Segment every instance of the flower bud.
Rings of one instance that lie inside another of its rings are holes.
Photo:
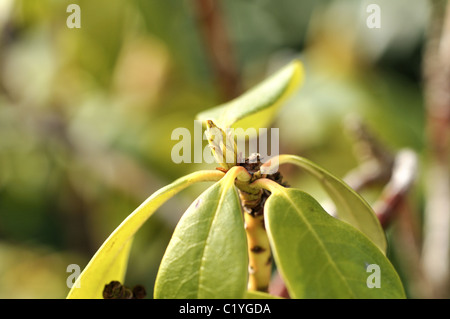
[[[207,119],[207,128],[205,132],[207,138],[214,157],[221,166],[227,170],[236,165],[237,161],[237,147],[231,129],[227,129],[227,134],[220,128],[215,125],[213,121]]]

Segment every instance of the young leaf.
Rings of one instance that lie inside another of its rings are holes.
[[[293,189],[283,189],[275,192],[270,196],[265,205],[266,226],[273,249],[275,260],[292,298],[405,298],[404,292],[400,279],[390,262],[374,244],[363,234],[352,226],[333,217],[326,213],[317,201],[309,195],[299,190]]]
[[[317,165],[306,159],[298,156],[290,155],[280,155],[278,159],[280,164],[287,163],[291,163],[301,167],[318,179],[336,206],[339,218],[349,223],[358,229],[371,239],[380,249],[385,254],[387,245],[385,234],[378,219],[372,209],[362,197],[353,190],[344,182]]]
[[[223,130],[218,127],[209,119],[206,124],[207,128],[205,132],[211,151],[217,162],[219,164],[225,169],[227,170],[236,165],[237,161],[237,146],[233,138],[230,134],[227,135]]]
[[[239,197],[234,184],[236,168],[231,169],[223,179],[209,188],[194,201],[180,220],[177,226],[161,263],[156,280],[154,298],[164,298],[190,299],[197,298],[242,298],[246,292],[248,264],[247,246]]]
[[[197,119],[202,121],[211,120],[215,122],[218,126],[224,129],[228,127],[237,127],[245,129],[252,127],[256,128],[268,126],[281,105],[295,90],[299,86],[303,80],[303,67],[300,61],[295,60],[273,75],[255,87],[239,97],[229,102],[203,112],[197,115]]]
[[[216,171],[200,171],[185,176],[154,193],[119,225],[98,250],[78,278],[73,287],[66,298],[81,298],[85,299],[98,298],[102,298],[102,293],[105,285],[114,279],[123,282],[132,240],[135,234],[149,217],[165,202],[181,190],[194,183],[202,181],[216,181],[223,177],[223,173]]]

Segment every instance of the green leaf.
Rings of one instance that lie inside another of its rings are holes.
[[[369,204],[357,193],[352,189],[343,181],[307,159],[298,156],[290,155],[279,155],[279,163],[291,163],[301,167],[318,179],[336,206],[339,218],[347,222],[358,229],[371,239],[381,250],[385,254],[387,245],[385,234],[378,219]]]
[[[389,261],[377,247],[362,233],[350,225],[329,215],[313,197],[297,189],[283,189],[275,192],[270,196],[265,205],[266,226],[277,266],[285,282],[289,292],[293,298],[405,298],[404,291],[400,280],[395,270]],[[379,265],[380,288],[369,288],[367,283],[373,284],[377,282],[372,278],[377,273],[367,272],[367,267],[374,264]]]
[[[282,69],[249,91],[229,102],[205,111],[197,115],[197,119],[202,121],[211,120],[215,122],[220,128],[236,127],[246,129],[250,127],[259,128],[268,126],[281,105],[298,87],[304,79],[303,67],[300,61],[295,60]]]
[[[105,285],[114,280],[123,281],[132,240],[135,234],[149,217],[165,202],[181,190],[194,183],[202,181],[218,181],[224,174],[216,171],[200,171],[185,176],[156,192],[152,195],[121,223],[101,246],[80,275],[66,298],[81,298],[85,299],[98,298],[102,298],[102,293]]]
[[[246,291],[244,299],[285,299],[283,298],[269,294],[264,292],[256,291]]]
[[[247,244],[239,198],[234,182],[236,170],[231,169],[223,179],[209,188],[194,201],[180,220],[175,230],[162,261],[158,273],[155,285],[154,298],[186,298],[190,299],[197,298],[242,298],[246,292],[248,264]]]

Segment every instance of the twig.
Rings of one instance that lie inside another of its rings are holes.
[[[220,7],[220,1],[208,0],[195,0],[194,5],[199,27],[203,37],[208,56],[216,78],[217,83],[221,92],[222,98],[229,100],[237,96],[241,93],[240,75],[238,71],[233,53],[231,42],[228,35]]]
[[[346,128],[355,140],[354,146],[355,154],[360,163],[358,167],[352,170],[344,177],[344,181],[355,190],[358,191],[363,189],[372,185],[382,185],[388,183],[391,176],[395,159],[393,154],[383,145],[376,139],[359,117],[355,115],[347,116],[345,123]]]
[[[427,129],[428,165],[425,178],[425,188],[426,202],[424,222],[424,241],[422,259],[425,272],[433,287],[435,298],[447,298],[449,293],[450,245],[450,174],[448,165],[449,161],[450,145],[449,130],[450,122],[450,6],[446,1],[432,1],[432,13],[423,64],[423,68],[425,88],[425,100],[427,115]]]
[[[355,145],[356,157],[360,159],[361,164],[346,175],[344,179],[354,190],[359,191],[376,184],[381,185],[385,185],[379,199],[373,204],[373,208],[384,229],[386,229],[393,218],[395,213],[403,202],[416,177],[418,161],[417,156],[412,150],[406,149],[400,150],[394,156],[385,146],[381,144],[363,123],[361,119],[355,116],[346,119],[346,125],[353,137],[356,138]]]

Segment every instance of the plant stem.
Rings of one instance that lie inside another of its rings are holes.
[[[263,189],[252,187],[249,183],[252,177],[244,166],[233,166],[226,174],[226,178],[228,177],[234,181],[239,190],[239,194],[241,199],[244,212],[245,229],[247,237],[249,261],[249,273],[248,290],[267,292],[271,277],[272,259],[269,241],[266,232],[264,222],[263,205],[266,197],[263,197]]]
[[[265,201],[269,195],[265,189],[268,188],[272,190],[281,186],[275,182],[268,179],[264,178],[258,180],[247,186],[254,191],[250,193],[240,190],[240,196],[243,203],[244,211],[245,228],[247,236],[249,260],[249,273],[248,290],[255,291],[259,291],[268,292],[272,269],[272,255],[269,241],[265,227],[264,214],[263,210]],[[254,196],[258,196],[257,200]]]
[[[272,180],[266,178],[262,178],[257,180],[251,184],[252,187],[258,189],[264,189],[272,193],[284,189],[284,186],[283,186]]]
[[[270,246],[265,227],[263,214],[254,215],[247,212],[244,214],[245,224],[245,228],[247,236],[249,259],[249,275],[248,290],[253,290],[267,292],[269,285],[271,276],[272,264],[272,258]]]

